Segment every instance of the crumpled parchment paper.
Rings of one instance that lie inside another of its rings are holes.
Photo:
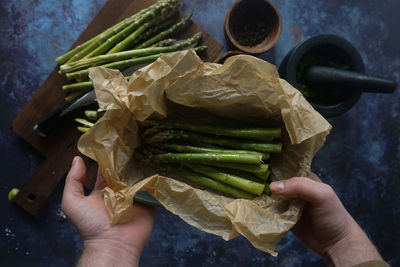
[[[140,146],[137,121],[142,121],[154,115],[159,118],[174,117],[194,121],[217,122],[223,124],[227,121],[266,127],[278,125],[282,127],[284,148],[281,154],[273,155],[271,160],[272,180],[287,179],[294,176],[308,176],[313,156],[323,144],[332,126],[304,99],[300,92],[279,77],[275,66],[252,56],[242,55],[231,57],[223,65],[202,62],[193,50],[189,50],[162,56],[153,63],[135,72],[128,83],[119,71],[97,67],[89,69],[90,77],[93,82],[100,109],[106,111],[104,116],[85,134],[80,139],[78,145],[80,152],[98,162],[99,167],[108,184],[104,191],[105,204],[112,223],[124,223],[132,217],[133,197],[140,190],[146,190],[168,210],[181,218],[189,224],[206,232],[220,236],[227,241],[241,234],[246,237],[254,247],[276,256],[275,247],[279,241],[299,219],[303,204],[299,201],[264,195],[253,200],[235,199],[216,193],[186,182],[182,179],[176,179],[154,172],[147,172],[132,158],[136,148]]]

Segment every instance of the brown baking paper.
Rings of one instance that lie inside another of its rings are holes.
[[[198,122],[205,121],[222,125],[228,121],[245,125],[249,123],[259,126],[281,125],[284,130],[283,138],[284,146],[283,153],[274,155],[271,160],[272,180],[287,179],[294,176],[308,176],[313,156],[323,144],[332,126],[303,98],[300,92],[279,77],[275,66],[251,56],[241,55],[229,58],[223,65],[202,62],[193,50],[189,50],[163,56],[153,63],[135,72],[128,83],[119,71],[98,67],[89,69],[90,77],[93,81],[100,110],[106,111],[104,116],[85,134],[80,139],[78,145],[80,152],[97,161],[108,185],[104,190],[104,201],[112,223],[123,223],[131,218],[133,197],[140,190],[146,190],[168,210],[177,215],[189,224],[206,232],[221,236],[224,240],[229,240],[241,234],[247,238],[253,246],[274,255],[278,255],[274,251],[278,242],[297,221],[301,213],[302,203],[280,197],[263,195],[253,200],[234,199],[186,182],[183,178],[174,179],[158,173],[145,170],[133,158],[134,151],[140,144],[137,121],[142,121],[153,115],[159,118],[174,117]]]

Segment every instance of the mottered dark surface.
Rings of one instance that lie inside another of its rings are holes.
[[[105,0],[57,1],[21,1],[12,0],[0,2],[0,120],[1,124],[0,145],[1,182],[0,187],[0,266],[73,266],[79,256],[81,245],[80,237],[70,223],[63,219],[60,207],[63,184],[57,186],[55,192],[36,219],[6,200],[8,192],[12,187],[21,187],[43,162],[44,157],[10,130],[10,124],[55,67],[55,57],[65,52],[75,41],[105,3]],[[313,170],[336,191],[345,206],[371,238],[390,265],[395,266],[400,264],[397,242],[400,237],[400,196],[399,136],[400,128],[400,93],[398,88],[392,95],[364,94],[353,108],[345,114],[329,120],[333,127],[324,147],[318,152],[313,163]],[[299,42],[315,34],[328,33],[339,35],[347,39],[360,51],[369,74],[400,80],[400,35],[398,29],[398,13],[400,1],[344,1],[312,0],[308,1],[276,0],[274,2],[280,10],[283,23],[281,38],[272,50],[259,56],[278,66],[285,54]],[[141,266],[257,266],[263,265],[282,266],[324,266],[323,261],[299,242],[293,235],[289,234],[280,242],[277,249],[279,256],[275,258],[254,248],[242,237],[226,242],[220,238],[197,230],[163,209],[159,209],[153,233],[142,255]],[[216,1],[192,0],[183,0],[182,12],[194,11],[193,20],[218,41],[226,46],[223,31],[224,17],[233,0]]]

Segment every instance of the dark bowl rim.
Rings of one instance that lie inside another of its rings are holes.
[[[287,54],[281,63],[282,67],[281,75],[283,74],[288,82],[296,87],[297,79],[297,68],[303,56],[312,48],[320,45],[327,44],[339,47],[348,55],[354,65],[354,71],[362,73],[365,73],[365,67],[360,54],[356,48],[347,40],[339,36],[331,34],[321,34],[312,37],[300,43]],[[357,102],[361,95],[361,92],[351,93],[344,101],[335,104],[325,105],[309,102],[325,117],[332,117],[337,116],[347,111]]]
[[[271,6],[275,13],[278,19],[278,23],[277,30],[274,37],[263,49],[252,49],[246,46],[240,45],[233,36],[233,35],[230,31],[230,22],[231,18],[230,18],[232,10],[240,3],[247,0],[236,0],[230,7],[225,17],[224,26],[224,34],[228,42],[228,43],[232,44],[235,48],[239,50],[252,55],[256,55],[264,53],[271,49],[278,41],[280,37],[282,30],[282,17],[278,8],[272,1],[268,0],[260,0]]]

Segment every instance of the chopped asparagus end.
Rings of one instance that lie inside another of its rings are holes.
[[[78,125],[77,130],[83,133],[85,133],[91,128],[79,126]]]
[[[86,127],[90,128],[91,127],[95,124],[93,123],[81,118],[75,118],[74,120],[79,123]]]
[[[12,202],[16,196],[19,192],[20,190],[16,188],[13,188],[9,191],[8,196],[8,201]]]
[[[84,112],[85,116],[88,120],[95,121],[98,119],[98,112],[95,110],[85,110]]]

